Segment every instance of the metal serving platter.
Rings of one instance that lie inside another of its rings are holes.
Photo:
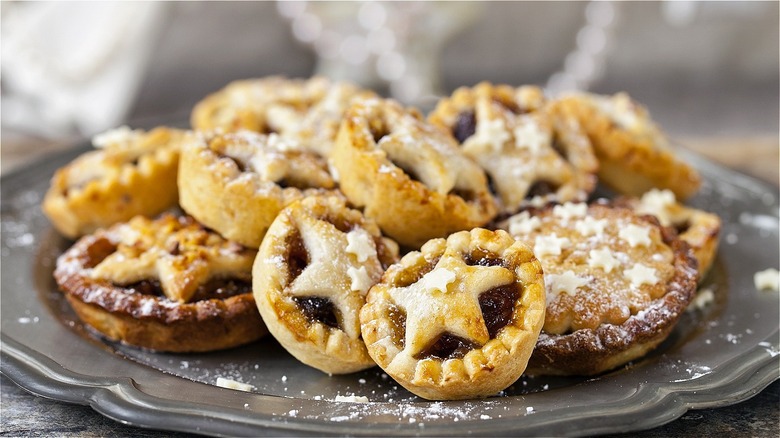
[[[216,435],[453,435],[576,435],[643,430],[672,421],[688,410],[734,404],[755,394],[780,377],[778,355],[780,351],[780,293],[755,290],[752,277],[756,271],[779,266],[778,189],[685,152],[685,157],[702,172],[706,184],[691,204],[719,214],[724,222],[721,247],[714,267],[703,286],[715,294],[711,304],[688,310],[668,340],[647,357],[621,369],[593,378],[523,378],[494,398],[456,402],[429,402],[411,395],[376,368],[348,376],[329,376],[299,363],[270,338],[245,347],[209,354],[164,354],[147,352],[104,340],[81,325],[56,288],[51,275],[56,258],[70,243],[53,230],[40,210],[40,203],[54,170],[88,148],[84,146],[35,164],[1,178],[2,205],[1,372],[29,391],[52,399],[90,405],[101,414],[125,423],[158,429]],[[214,386],[218,376],[254,385],[254,392],[242,392]],[[338,396],[366,396],[369,403],[336,402]]]

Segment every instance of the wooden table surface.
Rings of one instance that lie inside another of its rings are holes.
[[[58,436],[91,437],[105,436],[166,437],[189,436],[186,434],[156,431],[121,424],[102,416],[87,406],[73,405],[41,398],[28,394],[3,375],[0,379],[0,436]],[[690,411],[680,418],[660,427],[642,432],[625,435],[635,437],[698,436],[731,436],[776,437],[780,435],[780,381],[776,381],[750,400],[728,407]],[[682,138],[679,143],[714,160],[777,185],[780,165],[778,137],[771,137],[703,139],[699,138]],[[6,141],[3,145],[1,159],[3,173],[55,150],[63,149],[69,142],[54,144],[41,141],[36,144],[21,145]]]

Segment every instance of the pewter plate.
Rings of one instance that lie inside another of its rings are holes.
[[[778,354],[780,350],[780,293],[755,290],[753,272],[780,265],[778,250],[778,189],[717,165],[689,153],[684,154],[704,175],[705,186],[691,204],[718,213],[724,220],[719,256],[703,287],[713,292],[714,300],[708,305],[687,311],[669,339],[650,355],[624,368],[593,378],[522,378],[501,394],[485,400],[453,402],[428,402],[403,390],[377,368],[348,376],[328,376],[297,362],[271,339],[228,351],[208,354],[162,354],[147,352],[103,340],[80,324],[58,291],[51,276],[55,259],[70,243],[55,233],[38,207],[54,170],[88,148],[84,146],[1,178],[2,203],[1,372],[32,393],[63,401],[90,405],[98,412],[121,422],[152,428],[216,435],[455,435],[579,435],[648,429],[672,421],[690,409],[730,405],[749,398],[780,377]],[[219,376],[254,385],[254,392],[242,392],[213,386]],[[367,396],[369,403],[335,402],[337,395]]]

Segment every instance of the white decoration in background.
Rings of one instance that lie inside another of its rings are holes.
[[[117,125],[126,117],[140,86],[166,7],[164,3],[152,2],[36,2],[3,5],[2,24],[2,59],[4,127],[52,138],[77,131],[83,135],[90,135]]]
[[[617,2],[603,1],[590,1],[585,8],[585,19],[586,23],[576,34],[576,48],[566,56],[563,69],[551,75],[546,85],[547,91],[554,95],[573,90],[587,90],[597,80],[603,76],[606,55],[610,49],[610,41],[613,36],[615,24],[619,15]]]
[[[317,73],[335,79],[349,80],[371,88],[388,85],[391,96],[406,103],[419,102],[441,94],[438,66],[439,52],[446,41],[476,18],[482,5],[476,2],[389,2],[375,1],[345,2],[277,1],[278,12],[290,21],[293,34],[299,41],[312,45],[318,57]]]

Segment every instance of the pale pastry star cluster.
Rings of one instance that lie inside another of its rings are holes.
[[[566,221],[576,218],[583,218],[586,216],[588,207],[586,203],[576,203],[571,202],[559,205],[553,206],[553,215],[562,219]]]
[[[614,268],[620,265],[620,263],[614,256],[610,250],[606,248],[596,249],[590,250],[589,255],[588,263],[591,268],[598,269],[603,269],[607,273],[611,273]]]
[[[546,284],[546,288],[548,296],[556,296],[561,293],[565,293],[571,296],[576,295],[578,289],[583,286],[587,285],[590,281],[590,279],[579,276],[572,271],[568,270],[560,274],[550,274],[545,277]]]
[[[637,262],[632,268],[625,270],[625,274],[629,279],[632,285],[636,287],[646,284],[652,285],[657,283],[658,279],[656,275],[656,270]]]
[[[508,222],[509,228],[509,233],[513,235],[527,234],[537,229],[541,226],[541,221],[538,217],[532,216],[531,217],[528,211],[524,211],[511,217]]]
[[[571,245],[571,241],[565,237],[559,237],[554,233],[547,235],[542,235],[536,236],[535,243],[533,249],[537,257],[543,257],[549,255],[560,255],[563,249],[569,248]]]
[[[515,144],[518,149],[526,149],[534,155],[540,154],[545,145],[551,144],[551,131],[542,128],[535,118],[526,115],[518,118],[516,127],[513,132],[515,140]]]
[[[633,224],[629,224],[626,228],[621,229],[618,236],[623,239],[633,247],[638,246],[649,246],[651,242],[649,235],[650,229],[646,227]]]
[[[581,220],[579,220],[575,223],[575,227],[576,231],[584,236],[588,236],[599,235],[603,233],[607,224],[607,219],[596,219],[590,216],[586,216]]]

